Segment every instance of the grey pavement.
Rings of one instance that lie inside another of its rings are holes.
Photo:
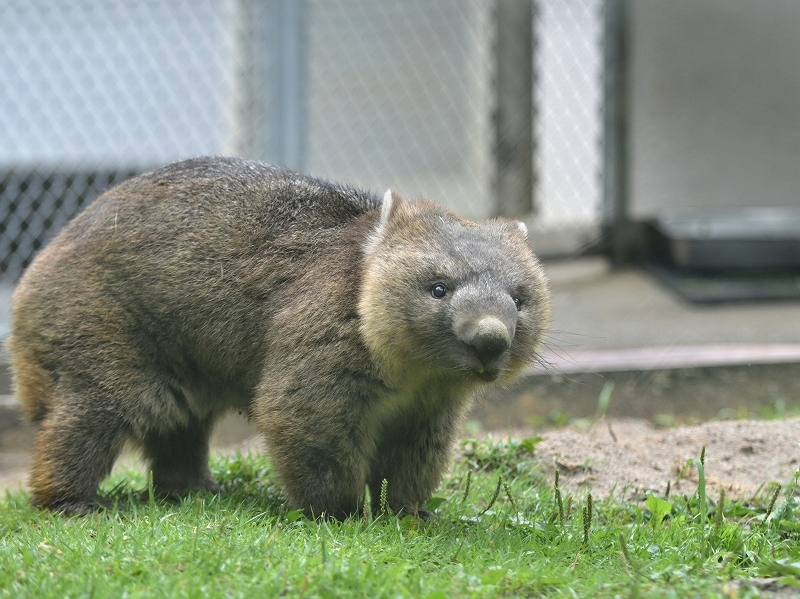
[[[705,365],[742,363],[800,362],[800,301],[699,305],[688,303],[643,270],[632,268],[614,270],[600,257],[544,265],[550,279],[553,299],[553,316],[547,347],[554,359],[564,364],[603,353],[629,356],[634,370],[637,353],[657,365],[659,354],[668,365],[672,354],[690,351],[693,356],[704,354]]]

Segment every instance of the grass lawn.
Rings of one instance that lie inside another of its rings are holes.
[[[705,496],[703,478],[695,496],[649,497],[637,504],[610,497],[572,496],[541,475],[535,455],[535,438],[516,442],[481,441],[470,444],[431,503],[438,517],[427,522],[385,514],[374,517],[353,517],[343,522],[310,520],[283,507],[280,489],[266,459],[252,456],[215,459],[211,467],[225,491],[220,497],[200,493],[175,503],[139,499],[148,482],[136,471],[115,475],[104,484],[104,494],[116,501],[116,509],[83,518],[69,518],[29,508],[25,492],[10,493],[0,501],[0,597],[353,597],[414,597],[427,598],[516,596],[623,597],[755,597],[764,585],[750,579],[774,578],[773,588],[800,587],[800,514],[797,478],[780,486],[768,486],[752,501],[733,502]],[[702,476],[703,465],[698,456],[697,467]],[[380,497],[370,499],[380,509]]]

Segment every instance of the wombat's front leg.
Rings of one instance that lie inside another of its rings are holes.
[[[374,463],[369,476],[369,486],[374,509],[378,509],[378,499],[383,479],[387,481],[387,502],[393,511],[401,515],[416,515],[425,520],[431,516],[424,506],[437,486],[451,457],[453,440],[461,418],[461,406],[448,406],[435,413],[417,413],[394,419],[384,427],[379,441]]]
[[[313,434],[298,436],[280,443],[268,438],[271,456],[292,508],[302,509],[311,517],[327,516],[342,519],[360,511],[362,505],[367,476],[367,458],[362,447],[347,439]]]
[[[321,400],[299,398],[295,393],[289,406],[283,397],[265,398],[256,401],[255,422],[264,435],[270,456],[290,505],[294,509],[302,509],[310,516],[318,517],[323,515],[341,519],[358,512],[362,506],[370,461],[374,452],[374,440],[364,434],[361,414],[345,401],[338,403],[335,398],[325,397]],[[302,390],[310,394],[315,390]]]

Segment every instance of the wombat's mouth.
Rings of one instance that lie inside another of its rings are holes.
[[[489,382],[496,380],[499,375],[500,370],[497,368],[486,368],[481,366],[472,371],[482,380]]]

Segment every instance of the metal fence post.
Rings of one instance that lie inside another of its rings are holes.
[[[266,77],[264,38],[263,0],[228,0],[226,4],[227,66],[225,72],[227,88],[227,100],[225,106],[225,136],[221,148],[223,153],[262,160],[267,155],[267,145],[265,125],[267,120],[264,81]]]
[[[627,0],[605,0],[604,26],[603,145],[602,224],[609,254],[613,263],[619,265],[629,260],[630,251],[629,235],[630,237],[628,187],[627,104],[627,15],[629,8]]]
[[[496,103],[494,115],[494,146],[496,207],[498,214],[515,217],[530,214],[533,210],[533,28],[534,6],[532,0],[497,0],[495,11],[496,39],[495,46],[496,66],[495,79]]]
[[[228,8],[230,61],[228,112],[227,116],[228,130],[223,148],[224,153],[254,158],[300,170],[304,167],[305,139],[305,119],[304,2],[297,0],[230,0]]]
[[[299,171],[303,171],[305,155],[305,67],[304,12],[305,2],[301,0],[275,0],[276,20],[277,28],[273,47],[276,57],[275,65],[276,69],[275,85],[271,86],[273,97],[271,104],[275,107],[274,113],[270,115],[270,123],[273,128],[276,145],[274,162]]]

